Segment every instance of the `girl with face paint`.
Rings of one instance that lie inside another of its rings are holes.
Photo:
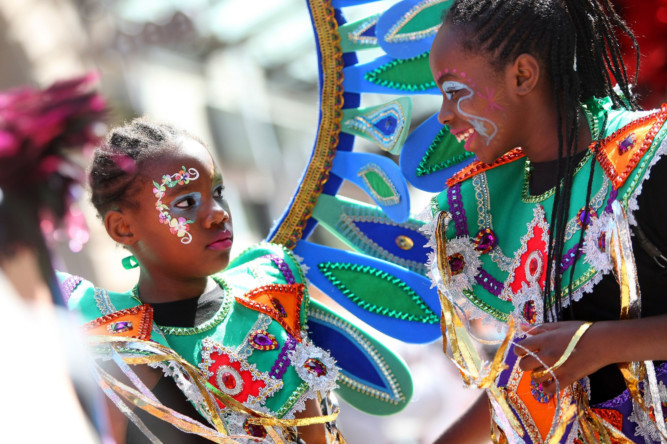
[[[303,329],[309,300],[302,271],[290,251],[278,245],[264,244],[249,248],[230,264],[233,228],[222,175],[207,148],[195,137],[166,125],[159,125],[138,119],[123,127],[114,129],[96,151],[90,174],[91,196],[109,235],[133,255],[123,265],[140,267],[138,284],[128,293],[115,293],[82,284],[69,298],[70,307],[82,311],[89,333],[127,339],[129,346],[172,357],[169,365],[156,363],[163,370],[137,365],[133,371],[124,366],[113,375],[128,384],[138,376],[144,383],[136,385],[155,415],[138,408],[130,408],[116,396],[110,410],[116,442],[151,442],[156,438],[166,442],[210,442],[204,435],[220,440],[225,436],[293,442],[339,442],[328,394],[335,384],[338,370],[331,355],[313,344]],[[249,422],[251,416],[265,417],[264,423]],[[193,379],[208,389],[196,390]]]
[[[639,111],[621,55],[617,33],[632,35],[607,0],[456,0],[449,10],[430,50],[430,68],[443,97],[438,119],[479,159],[448,180],[447,189],[435,199],[431,229],[437,257],[431,268],[443,300],[443,312],[453,357],[470,385],[486,388],[484,396],[437,442],[486,442],[491,421],[494,442],[665,442],[667,359],[667,304],[665,299],[667,242],[664,229],[667,219],[662,191],[666,185],[667,162],[661,158],[667,147],[667,106],[648,112]],[[475,362],[457,320],[463,311],[468,319],[479,319],[509,334],[496,360],[485,367]]]

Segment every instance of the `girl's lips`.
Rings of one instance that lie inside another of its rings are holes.
[[[223,238],[211,243],[211,244],[207,245],[207,249],[219,251],[230,249],[232,247],[233,241],[231,237],[226,237],[228,238]]]
[[[466,151],[470,151],[470,147],[471,143],[472,140],[475,135],[474,130],[466,139],[465,141],[464,148]]]
[[[467,142],[469,139],[474,133],[475,132],[474,128],[469,128],[469,129],[455,133],[452,133],[455,137],[459,143],[462,142]]]

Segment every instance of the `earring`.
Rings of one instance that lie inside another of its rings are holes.
[[[136,259],[133,255],[129,255],[131,256],[124,257],[121,262],[124,269],[129,270],[133,269],[139,266],[139,264]]]

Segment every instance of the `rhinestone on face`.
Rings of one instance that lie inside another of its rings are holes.
[[[278,344],[276,338],[265,330],[258,330],[250,334],[248,341],[250,346],[258,350],[273,350],[277,348]]]
[[[483,254],[488,253],[494,249],[497,245],[497,236],[491,229],[487,228],[479,231],[476,237],[475,242],[475,249]]]
[[[327,374],[327,370],[322,362],[315,358],[308,358],[303,365],[309,372],[314,374],[319,377],[325,376]]]
[[[401,249],[406,251],[412,249],[414,245],[414,243],[410,237],[404,235],[400,235],[398,236],[397,236],[395,241],[397,246]]]
[[[109,324],[107,328],[110,333],[115,334],[122,333],[133,329],[133,325],[131,321],[120,321],[118,322],[114,322],[110,324]]]
[[[464,269],[466,264],[463,255],[459,253],[454,253],[448,257],[449,264],[452,275],[457,275],[461,273]]]

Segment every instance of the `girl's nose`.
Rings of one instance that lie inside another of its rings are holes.
[[[207,228],[217,224],[223,224],[230,219],[230,215],[227,209],[222,205],[218,202],[213,202],[209,212],[205,220]]]
[[[451,109],[451,105],[448,100],[444,99],[438,114],[438,121],[444,125],[449,124],[454,117],[454,113]]]

